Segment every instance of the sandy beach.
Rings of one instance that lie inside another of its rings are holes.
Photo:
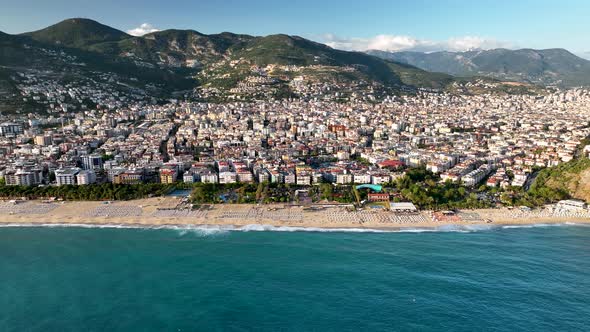
[[[473,225],[521,225],[547,223],[590,223],[590,214],[586,211],[558,211],[548,208],[529,211],[523,211],[519,209],[487,209],[460,211],[451,216],[429,211],[421,211],[413,213],[398,213],[376,210],[355,211],[343,206],[319,206],[307,207],[278,204],[270,205],[210,205],[197,209],[187,209],[181,203],[180,199],[173,197],[159,197],[129,201],[107,202],[50,202],[34,201],[12,202],[6,201],[0,202],[0,224],[39,225],[63,224],[80,225],[122,225],[142,227],[173,226],[192,226],[215,225],[240,227],[250,225],[265,225],[279,227],[318,228],[392,229],[409,228],[435,228],[448,225],[468,226]]]

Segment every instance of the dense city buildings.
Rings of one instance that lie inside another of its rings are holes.
[[[267,182],[306,186],[327,182],[338,185],[390,183],[401,176],[406,168],[421,167],[440,175],[441,181],[459,181],[468,187],[525,186],[534,170],[570,161],[580,152],[576,149],[590,134],[590,91],[583,89],[556,90],[540,95],[456,95],[423,91],[415,95],[391,96],[380,101],[350,100],[344,103],[319,98],[257,102],[208,103],[202,102],[171,102],[160,106],[140,104],[121,107],[64,111],[48,117],[33,114],[4,117],[0,126],[0,166],[7,185],[54,185],[103,183],[130,184],[148,182],[169,184],[179,181],[187,183],[218,183],[222,184]]]

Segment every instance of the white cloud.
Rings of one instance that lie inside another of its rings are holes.
[[[344,38],[336,36],[332,34],[326,34],[316,39],[336,49],[360,51],[377,50],[393,52],[400,51],[411,51],[430,52],[447,50],[448,51],[464,51],[472,49],[479,49],[508,48],[513,47],[510,43],[499,41],[492,39],[473,36],[469,36],[450,38],[445,41],[437,41],[418,39],[410,36],[396,35],[389,35],[383,34],[368,38],[359,38],[355,37],[349,38]]]
[[[142,36],[149,33],[154,32],[161,31],[150,24],[148,23],[144,23],[140,25],[140,26],[133,29],[127,31],[128,34],[135,36]]]

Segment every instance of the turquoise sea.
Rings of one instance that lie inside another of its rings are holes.
[[[590,331],[590,227],[571,225],[541,226],[526,228],[507,227],[459,229],[449,228],[433,232],[346,232],[228,231],[216,229],[136,229],[57,227],[0,227],[0,331],[367,331]]]

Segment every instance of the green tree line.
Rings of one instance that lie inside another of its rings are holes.
[[[153,196],[161,196],[175,189],[175,185],[171,184],[159,184],[155,183],[137,184],[128,184],[130,185],[105,183],[106,184],[98,184],[75,186],[77,185],[51,186],[12,186],[0,185],[0,197],[7,198],[18,198],[25,197],[29,199],[37,199],[58,198],[66,200],[123,200],[138,199]]]

